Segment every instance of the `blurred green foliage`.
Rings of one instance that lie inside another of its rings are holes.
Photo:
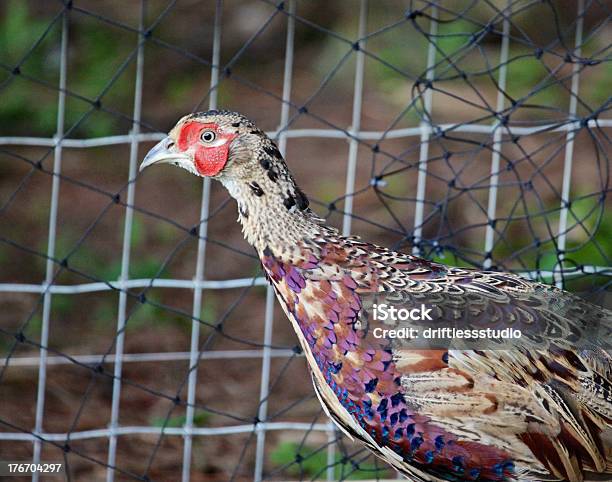
[[[100,28],[99,22],[90,18],[85,18],[71,27],[67,82],[70,92],[95,100],[102,92],[123,60],[121,53],[121,39]],[[0,122],[7,133],[27,131],[29,135],[51,135],[56,131],[57,113],[57,92],[38,87],[29,80],[23,79],[19,75],[11,77],[10,84],[3,93],[3,99],[0,105]],[[0,19],[0,43],[1,47],[0,61],[13,67],[19,64],[32,46],[37,42],[49,24],[50,18],[37,17],[31,13],[27,2],[20,0],[9,0],[4,6],[4,14]],[[21,73],[54,86],[58,84],[60,21],[58,21],[20,66]],[[84,122],[71,132],[71,136],[93,137],[111,134],[116,120],[109,114],[96,114],[95,119]],[[133,69],[128,68],[113,84],[103,98],[103,102],[114,104],[131,102],[133,83]],[[65,124],[67,130],[91,107],[89,103],[68,96],[66,105]],[[35,94],[35,89],[40,89],[40,95]]]
[[[32,95],[32,88],[30,83],[15,76],[3,94],[0,104],[0,122],[3,126],[20,125],[28,122],[28,131],[34,129],[42,133],[54,133],[56,122],[56,106],[51,97],[43,98]],[[0,45],[2,45],[2,62],[12,66],[20,62],[26,50],[37,41],[46,27],[47,20],[30,17],[27,3],[19,0],[9,0],[5,6],[5,14],[0,20]],[[36,78],[49,77],[49,62],[45,62],[55,44],[48,35],[32,53],[26,64],[27,68],[21,67],[29,75]],[[33,118],[37,119],[35,123],[30,122]]]
[[[200,317],[202,321],[208,324],[213,324],[217,321],[218,317],[218,298],[214,291],[215,290],[208,290],[204,292],[202,303],[202,308]],[[205,329],[205,326],[200,327]]]
[[[55,251],[55,259],[62,259],[69,255],[69,264],[77,269],[83,270],[95,278],[106,281],[113,281],[118,279],[121,271],[121,259],[114,252],[107,250],[101,250],[94,246],[89,245],[86,241],[75,248],[79,242],[80,237],[78,232],[72,227],[68,225],[60,228],[56,234]],[[153,253],[149,255],[133,256],[130,263],[130,278],[134,279],[149,278],[155,277],[161,267],[159,257]],[[143,245],[146,237],[145,227],[141,219],[135,216],[133,221],[131,249],[133,250]],[[38,252],[47,253],[47,239],[40,239],[38,247]],[[47,261],[41,257],[39,263],[43,266]]]
[[[456,251],[446,248],[435,249],[433,255],[429,257],[432,261],[457,267],[471,268],[475,268],[475,264],[467,261],[460,256],[458,254]]]
[[[437,36],[431,39],[436,42],[436,62],[442,62],[441,65],[447,65],[447,61],[443,60],[446,57],[453,59],[463,48],[468,46],[472,36],[476,31],[476,25],[472,22],[462,19],[458,19],[447,23],[439,23],[438,28]]]
[[[577,225],[568,232],[565,253],[564,267],[571,267],[579,265],[607,265],[607,259],[612,258],[612,212],[603,209],[599,206],[597,197],[578,197],[572,202],[571,210],[568,214],[568,226]],[[538,259],[540,269],[551,271],[558,267],[559,260],[556,250],[551,249]],[[552,277],[548,277],[545,281],[552,282]],[[576,287],[572,289],[580,289]]]
[[[183,427],[186,422],[186,415],[178,415],[176,416],[171,416],[166,421],[166,417],[161,417],[157,416],[151,418],[150,423],[151,425],[156,427],[177,428]],[[207,425],[210,420],[212,413],[205,411],[199,410],[195,412],[193,419],[193,425],[196,427],[203,427]]]
[[[156,305],[163,304],[158,296],[151,294],[147,294],[147,302],[143,304],[139,304],[128,310],[128,319],[126,332],[137,332],[144,327],[170,325],[180,322],[185,317],[173,316],[172,313]]]
[[[120,272],[120,260],[113,259],[109,262],[103,251],[94,248],[88,245],[87,242],[81,244],[75,249],[79,240],[79,235],[70,227],[65,227],[57,232],[55,243],[55,259],[63,259],[68,257],[69,265],[78,270],[83,270],[95,278],[103,280],[116,280]],[[40,253],[47,253],[47,239],[41,239],[37,248]],[[66,271],[66,275],[82,282],[82,278],[79,275]],[[42,268],[46,263],[46,259],[40,258],[38,261]]]
[[[564,267],[569,268],[579,265],[601,265],[605,266],[612,255],[612,213],[604,209],[599,200],[599,196],[583,195],[576,193],[572,202],[567,221],[569,229],[567,233]],[[524,221],[518,221],[510,224],[505,233],[503,242],[498,241],[495,246],[493,254],[494,259],[501,260],[514,258],[519,252],[521,261],[528,267],[542,271],[553,271],[559,268],[559,257],[555,244],[551,241],[544,242],[538,247],[533,247],[534,239],[530,236],[525,236],[524,232],[528,230]],[[547,216],[554,229],[556,229],[559,215],[559,205],[549,205],[543,209],[555,214]],[[532,225],[541,230],[543,221],[541,216],[532,218]],[[554,281],[551,275],[542,275],[540,279],[549,283]],[[538,212],[542,209],[534,205],[529,207],[528,211],[532,213]],[[511,267],[522,268],[514,261]],[[573,288],[580,289],[580,283]],[[479,249],[483,249],[483,245],[479,245]],[[543,237],[548,236],[543,232]],[[502,225],[497,229],[503,229]]]
[[[568,102],[568,96],[563,94],[563,88],[555,81],[556,77],[550,74],[543,64],[542,60],[535,57],[532,52],[524,49],[520,49],[512,48],[509,55],[509,60],[507,66],[507,86],[506,91],[512,98],[516,100],[529,96],[529,104],[535,104],[552,107],[562,107],[562,104]],[[531,93],[535,90],[539,91],[534,94]]]
[[[39,341],[41,336],[42,322],[42,318],[41,314],[37,312],[27,322],[27,324],[23,332],[26,337],[31,340]],[[9,343],[12,344],[13,340]]]
[[[270,459],[272,463],[278,466],[288,466],[284,471],[292,476],[297,476],[320,477],[324,475],[328,466],[327,457],[327,452],[324,450],[317,450],[311,447],[303,446],[294,442],[281,442],[270,452]],[[356,469],[351,462],[343,462],[342,454],[335,454],[334,476],[336,480],[364,480],[373,479],[377,477],[384,478],[390,476],[391,472],[386,469],[380,469],[372,463],[360,463]],[[299,458],[300,462],[296,462]]]
[[[599,70],[599,75],[594,80],[589,83],[589,88],[583,89],[584,93],[582,95],[586,97],[593,105],[593,106],[602,105],[606,102],[610,102],[610,85],[612,77],[612,61],[605,61]]]

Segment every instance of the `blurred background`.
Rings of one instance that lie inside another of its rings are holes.
[[[281,311],[267,294],[255,254],[242,238],[234,204],[219,184],[206,185],[181,170],[163,166],[136,176],[135,165],[181,115],[213,106],[242,112],[277,139],[298,182],[311,199],[313,209],[343,231],[453,265],[511,270],[582,293],[606,294],[611,284],[612,216],[610,209],[610,86],[612,81],[610,5],[596,0],[508,1],[292,1],[242,0],[48,1],[0,0],[0,451],[1,459],[66,461],[69,480],[332,480],[389,478],[394,475],[331,428],[313,393],[303,357],[294,348],[297,340]]]

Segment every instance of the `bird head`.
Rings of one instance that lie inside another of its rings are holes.
[[[190,114],[180,119],[167,136],[150,150],[140,166],[140,170],[154,164],[169,163],[185,169],[195,175],[206,177],[242,177],[249,174],[253,153],[258,151],[266,137],[264,133],[255,127],[253,123],[240,114],[234,112],[212,111]]]
[[[276,145],[267,135],[241,114],[227,111],[209,111],[187,115],[180,119],[167,136],[150,150],[141,164],[140,170],[154,164],[170,163],[185,169],[195,175],[217,179],[225,186],[238,203],[239,217],[248,241],[262,250],[277,234],[276,238],[300,237],[312,223],[320,222],[309,208],[308,199],[298,187]]]

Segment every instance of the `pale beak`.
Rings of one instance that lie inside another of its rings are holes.
[[[177,151],[173,140],[168,136],[155,145],[147,154],[140,165],[139,171],[141,171],[145,168],[153,164],[166,163],[178,163],[187,161],[191,161],[191,160],[188,154]]]

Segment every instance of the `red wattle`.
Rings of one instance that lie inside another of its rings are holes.
[[[207,148],[203,146],[199,146],[196,150],[195,155],[195,163],[197,171],[203,176],[213,176],[219,173],[224,167],[227,161],[229,150],[229,141],[225,144],[214,148]]]

